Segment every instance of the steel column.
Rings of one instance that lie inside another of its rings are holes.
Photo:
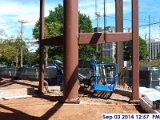
[[[78,102],[78,0],[64,0],[64,90],[63,97],[66,103],[67,102],[74,102],[74,103]]]
[[[123,42],[117,42],[116,45],[116,61],[119,66],[119,85],[122,85],[123,84],[124,76],[123,68],[124,66],[124,60],[123,56],[124,58],[123,49]],[[123,0],[115,0],[116,8],[115,6],[116,10],[115,10],[116,12],[116,32],[123,32]]]
[[[133,44],[132,57],[132,73],[133,77],[132,88],[132,97],[131,102],[139,102],[139,31],[138,33],[139,29],[138,16],[138,0],[132,0],[132,32],[133,42],[132,40]]]
[[[39,37],[40,43],[39,58],[40,56],[39,61],[40,59],[39,63],[40,65],[39,72],[39,92],[43,94],[44,92],[44,44],[43,46],[42,42],[44,38],[44,0],[40,0],[40,36]]]

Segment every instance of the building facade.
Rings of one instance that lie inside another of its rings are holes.
[[[156,38],[158,39],[151,39],[149,43],[149,40],[147,40],[147,48],[149,52],[149,59],[151,60],[155,60],[160,59],[160,39]]]

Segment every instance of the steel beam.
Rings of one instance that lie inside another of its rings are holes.
[[[123,85],[124,77],[123,66],[124,68],[124,61],[123,46],[123,42],[117,42],[116,45],[116,61],[119,67],[119,85]],[[115,7],[116,6],[115,8],[116,10],[115,9],[116,13],[116,32],[123,32],[123,0],[116,0],[115,5],[116,3]]]
[[[44,46],[41,42],[43,41],[44,37],[44,0],[40,0],[40,38],[39,36],[40,43],[40,47],[39,54],[40,58],[39,61],[40,59],[39,64],[40,65],[39,72],[39,91],[42,95],[44,92]]]
[[[78,103],[78,0],[64,0],[64,87],[63,94],[64,102]]]
[[[102,33],[83,33],[79,34],[79,44],[83,45],[84,43],[84,45],[87,44],[99,44],[111,42],[124,41],[128,41],[132,40],[132,35],[131,33],[127,33],[117,32],[115,33],[104,33],[106,34]]]
[[[64,45],[64,36],[62,35],[60,36],[58,36],[44,39],[41,43],[46,46],[59,46]]]
[[[133,77],[132,88],[132,95],[131,102],[139,102],[139,34],[138,30],[139,32],[138,15],[138,0],[132,0],[132,30],[133,42],[132,40],[133,45],[132,58],[132,73]]]
[[[121,32],[117,32],[115,33],[104,33],[106,34],[102,33],[79,33],[78,42],[79,45],[84,45],[95,44],[99,44],[111,42],[124,41],[128,41],[132,40],[132,33],[125,33]],[[63,45],[64,41],[63,43],[63,35],[61,36],[54,37],[52,38],[44,39],[41,43],[44,45],[48,46]]]

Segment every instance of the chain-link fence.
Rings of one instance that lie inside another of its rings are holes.
[[[140,68],[139,73],[139,86],[143,87],[147,87],[148,88],[152,87],[153,81],[152,82],[153,75],[153,71],[147,68]],[[132,86],[132,70],[125,69],[124,72],[124,80],[127,85],[131,88]],[[156,79],[158,79],[157,77]]]
[[[34,80],[38,80],[39,72],[39,68],[34,68],[30,67],[26,68],[9,67],[4,67],[0,68],[0,77],[10,77],[14,79],[27,79]],[[48,78],[46,74],[46,68],[45,71],[45,78]]]
[[[14,67],[0,67],[0,77],[9,77],[15,79],[21,79],[26,80],[24,79],[31,80],[39,80],[39,68],[37,67],[33,68],[33,67],[20,68]],[[157,84],[158,86],[160,82],[158,80],[160,79],[158,79],[160,72],[160,71],[152,71],[148,69],[140,69],[140,73],[139,71],[140,76],[139,85],[145,87],[150,87],[154,88]],[[46,67],[44,71],[44,77],[46,80],[50,80],[56,78],[57,73],[57,69],[54,67]],[[131,88],[132,86],[132,71],[127,69],[125,69],[124,72],[124,81],[127,86]],[[79,75],[83,76],[83,78],[90,78],[92,75],[92,73],[89,68],[80,68],[78,69]],[[156,82],[156,85],[155,84]]]

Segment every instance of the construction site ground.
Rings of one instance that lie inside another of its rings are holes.
[[[47,119],[54,120],[101,120],[102,118],[102,114],[117,114],[121,113],[125,114],[130,113],[135,114],[142,113],[146,112],[141,109],[140,105],[134,104],[129,103],[129,97],[123,96],[117,93],[113,93],[111,97],[107,98],[108,93],[100,92],[92,93],[94,92],[88,92],[86,89],[80,88],[79,97],[80,103],[78,104],[72,104],[59,102],[63,99],[63,93],[64,92],[55,90],[56,91],[50,91],[50,92],[43,95],[34,94],[32,97],[24,97],[16,99],[11,99],[5,100],[7,99],[0,98],[0,120],[38,120],[36,119],[45,120],[49,120]],[[13,80],[9,78],[8,79],[4,78],[3,77],[0,81],[0,90],[11,90],[19,88],[37,88],[38,86],[38,81],[22,80]]]

